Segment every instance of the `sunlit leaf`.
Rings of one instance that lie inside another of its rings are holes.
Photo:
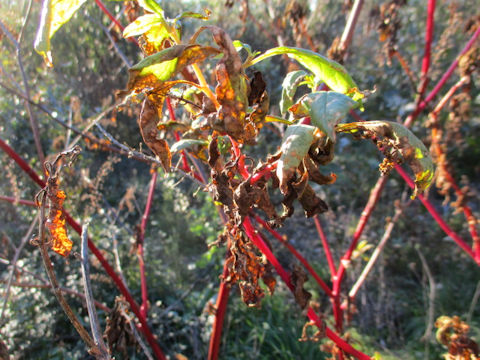
[[[308,73],[302,70],[299,70],[288,73],[284,79],[282,85],[282,95],[280,103],[280,109],[282,116],[286,115],[288,110],[294,103],[294,97],[297,89],[300,84]]]
[[[283,193],[285,191],[285,187],[287,183],[293,176],[297,168],[307,154],[309,149],[318,135],[319,135],[319,130],[313,126],[300,124],[298,125],[292,125],[287,128],[282,143],[281,150],[282,154],[278,162],[277,171],[277,176],[280,181],[280,187]]]
[[[150,30],[153,26],[157,26],[162,25],[162,20],[155,14],[147,14],[137,18],[134,22],[130,23],[123,31],[123,36],[126,38],[134,36],[139,36]],[[167,34],[168,37],[168,31],[162,27]]]
[[[176,153],[186,149],[189,149],[196,146],[204,146],[208,145],[208,141],[206,140],[187,139],[183,139],[173,144],[170,150],[172,153]]]
[[[161,84],[174,76],[185,67],[194,63],[203,61],[210,56],[218,54],[218,49],[209,46],[191,45],[175,45],[145,58],[137,64],[130,68],[130,76],[127,88],[129,91],[133,90],[137,91],[145,89],[146,85],[153,87]]]
[[[50,45],[50,40],[58,29],[64,24],[70,20],[70,19],[86,0],[44,0],[43,2],[39,26],[38,28],[34,45],[35,50],[42,56],[49,67],[53,67]]]
[[[363,93],[359,91],[357,85],[342,65],[319,54],[309,50],[292,47],[281,46],[281,47],[272,48],[253,60],[249,65],[253,65],[272,56],[285,54],[299,62],[301,64],[315,75],[315,81],[318,83],[322,81],[334,91],[351,96],[356,102],[364,97]]]
[[[381,165],[381,170],[386,172],[392,168],[394,164],[404,161],[408,163],[415,175],[415,189],[412,198],[416,196],[419,191],[421,192],[427,189],[431,184],[434,174],[434,167],[432,159],[426,147],[409,129],[402,125],[394,122],[386,121],[369,121],[365,122],[357,122],[345,124],[339,124],[336,131],[350,133],[363,138],[373,139],[386,157],[385,161]]]
[[[340,93],[329,91],[322,91],[313,93],[307,94],[301,98],[298,102],[289,109],[294,115],[294,117],[298,118],[310,116],[312,125],[316,126],[330,138],[335,143],[335,133],[334,128],[348,113],[353,108],[359,105],[349,97]]]
[[[164,13],[162,7],[154,0],[138,0],[139,5],[146,10],[152,13],[156,13],[157,15],[164,16]]]

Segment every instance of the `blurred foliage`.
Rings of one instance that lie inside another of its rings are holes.
[[[424,254],[435,283],[435,316],[456,315],[469,320],[473,339],[480,336],[479,304],[470,309],[479,278],[478,267],[438,227],[418,201],[407,207],[380,259],[357,297],[357,309],[348,332],[364,352],[380,351],[383,359],[437,359],[445,350],[431,338],[423,340],[429,306],[429,282],[418,253]],[[193,181],[177,174],[165,176],[158,183],[145,239],[146,268],[151,305],[149,319],[154,333],[168,354],[181,353],[191,359],[205,359],[212,322],[208,304],[215,303],[225,248],[206,247],[216,239],[221,227],[218,213],[208,194]],[[136,45],[122,39],[121,33],[93,2],[88,2],[51,39],[55,68],[47,69],[33,47],[41,3],[35,0],[20,49],[33,101],[43,104],[52,116],[33,106],[40,129],[42,146],[49,159],[64,148],[68,133],[51,116],[80,128],[115,101],[114,93],[127,83],[127,68],[115,46],[134,64],[142,57]],[[114,251],[118,251],[123,273],[135,299],[140,300],[138,261],[135,251],[135,232],[143,214],[150,175],[148,166],[138,161],[90,148],[81,140],[84,150],[74,166],[63,173],[63,186],[67,194],[65,207],[80,223],[92,218],[89,229],[92,238],[111,264],[115,264]],[[307,36],[302,35],[301,23],[288,12],[291,2],[278,0],[222,1],[163,2],[165,13],[172,18],[185,10],[203,12],[204,7],[213,11],[209,23],[227,29],[231,36],[262,52],[277,45],[280,37],[285,45],[309,48],[311,41],[319,53],[326,54],[336,36],[344,30],[349,2],[332,0],[297,1]],[[221,359],[320,359],[320,343],[298,342],[304,319],[286,288],[279,287],[274,295],[264,299],[262,309],[246,308],[235,295],[230,300],[221,349]],[[48,289],[13,286],[1,326],[0,336],[13,358],[46,359],[88,359],[89,355]],[[364,119],[403,120],[415,106],[415,90],[396,58],[389,59],[377,34],[379,2],[366,0],[344,65],[362,89],[375,89],[365,105]],[[374,146],[339,135],[336,159],[326,168],[338,175],[335,185],[315,189],[331,208],[321,219],[336,258],[347,247],[370,190],[378,176],[377,166],[380,158]],[[0,32],[0,82],[0,113],[1,136],[37,171],[41,171],[24,101],[6,88],[23,90],[22,77],[17,64],[15,50],[4,33]],[[459,137],[448,145],[447,155],[461,186],[468,187],[468,202],[478,219],[480,182],[480,98],[477,75],[470,87],[469,116],[455,128]],[[463,28],[469,18],[479,10],[476,0],[452,1],[437,1],[430,90],[469,39]],[[423,52],[426,1],[411,0],[399,9],[400,25],[396,46],[415,74],[419,74]],[[0,258],[10,260],[36,213],[34,208],[0,201]],[[282,231],[324,278],[328,280],[328,267],[313,223],[298,211]],[[401,197],[407,186],[393,173],[361,239],[374,246],[382,236],[388,217],[393,215],[393,202]],[[143,148],[136,120],[138,108],[126,105],[122,110],[99,121],[116,139],[137,149]],[[7,172],[0,179],[1,195],[31,200],[38,189],[3,152],[0,165]],[[38,249],[28,244],[21,254],[13,280],[23,284],[42,284],[46,278]],[[257,65],[266,80],[272,106],[278,113],[283,77],[294,65],[280,57]],[[428,196],[451,226],[465,239],[469,238],[467,224],[462,214],[432,187]],[[0,20],[16,38],[19,34],[29,1],[18,0],[0,3]],[[111,308],[118,293],[95,259],[91,259],[94,298]],[[82,293],[79,259],[73,255],[67,260],[53,258],[61,285]],[[260,135],[260,145],[251,157],[261,158],[279,148],[282,126],[268,124]],[[307,284],[328,322],[331,316],[327,299],[311,280]],[[345,289],[352,285],[365,265],[365,259],[357,257],[349,270]],[[288,250],[272,241],[273,251],[288,269],[295,264]],[[66,296],[84,323],[88,325],[88,314],[80,296]],[[125,3],[111,0],[106,6],[126,24]],[[426,115],[414,122],[413,132],[429,143],[425,127]],[[193,33],[199,21],[182,18],[186,38]],[[81,117],[73,117],[72,99],[78,96]],[[2,285],[8,278],[9,266],[0,262]],[[144,359],[143,353],[132,347],[128,352],[131,359]],[[79,252],[79,237],[70,230],[75,252]],[[440,114],[442,124],[449,124],[448,109]],[[448,82],[445,90],[459,78],[457,73]],[[106,314],[98,314],[104,329]]]

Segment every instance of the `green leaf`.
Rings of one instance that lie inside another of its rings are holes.
[[[308,74],[304,70],[299,70],[288,73],[284,80],[282,84],[282,95],[280,103],[280,110],[283,117],[286,114],[288,110],[293,104],[293,99],[295,95],[297,89],[300,84]]]
[[[307,94],[301,98],[298,102],[289,109],[294,115],[294,117],[299,118],[307,116],[310,116],[312,125],[316,126],[330,138],[333,143],[335,143],[335,126],[347,115],[350,110],[359,104],[349,97],[340,93],[329,91],[322,91],[313,93]]]
[[[123,31],[123,36],[126,38],[134,36],[138,36],[143,34],[150,30],[153,26],[161,26],[163,22],[156,14],[147,14],[137,18],[134,22],[130,23]],[[168,37],[168,30],[162,26],[163,31],[166,32],[165,38]]]
[[[130,68],[130,76],[127,88],[129,90],[141,91],[148,87],[153,87],[158,86],[174,76],[185,67],[191,64],[205,60],[207,57],[218,54],[219,50],[210,46],[190,45],[183,44],[181,45],[175,45],[149,56]]]
[[[179,20],[183,18],[194,18],[204,20],[209,20],[211,13],[211,11],[207,9],[204,9],[204,14],[188,11],[184,12],[176,17],[175,20],[175,21]]]
[[[249,66],[253,65],[272,56],[286,54],[297,61],[315,75],[315,81],[319,82],[323,81],[331,90],[351,96],[356,102],[364,97],[363,93],[359,91],[357,85],[342,65],[319,54],[309,50],[292,47],[287,47],[283,46],[270,49],[250,62]]]
[[[53,67],[50,45],[50,40],[58,29],[64,24],[70,20],[70,19],[86,0],[44,0],[43,2],[40,20],[39,28],[38,28],[34,45],[34,49],[42,56],[49,67]]]
[[[164,16],[164,12],[161,6],[154,0],[138,0],[139,5],[144,9],[152,13],[155,13],[159,15],[163,18]]]
[[[277,171],[277,176],[280,181],[280,188],[282,193],[286,193],[288,181],[293,177],[297,168],[308,153],[309,149],[319,135],[319,130],[313,126],[307,125],[300,124],[287,127],[282,143],[281,150],[282,154],[278,162]]]
[[[380,146],[380,150],[385,154],[386,158],[380,168],[385,167],[390,168],[400,160],[406,161],[414,173],[416,186],[412,198],[415,198],[419,191],[425,191],[431,184],[434,174],[434,167],[432,159],[425,145],[407,128],[399,123],[387,121],[368,121],[366,122],[357,122],[345,124],[341,124],[337,126],[337,131],[350,133],[363,138],[375,139],[376,143]],[[397,157],[399,152],[403,159]]]
[[[196,146],[207,146],[209,141],[205,140],[187,139],[182,139],[184,140],[180,140],[172,145],[171,149],[170,149],[172,153],[176,153],[186,149],[189,149]]]

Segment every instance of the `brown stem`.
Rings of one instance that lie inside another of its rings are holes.
[[[30,93],[30,89],[25,71],[23,64],[23,57],[21,53],[21,48],[23,37],[24,31],[28,23],[30,17],[33,0],[30,0],[28,6],[26,15],[20,31],[18,41],[16,45],[16,50],[17,60],[22,77],[25,93],[28,100],[32,99],[31,98]],[[39,129],[38,122],[31,108],[29,101],[25,101],[25,106],[28,114],[36,148],[38,157],[41,165],[45,162],[45,156],[42,148]]]
[[[354,32],[361,10],[363,6],[364,0],[355,0],[352,9],[350,13],[343,33],[341,37],[339,45],[339,49],[343,55],[345,54],[352,41]]]
[[[94,341],[78,319],[68,304],[62,293],[53,268],[52,262],[48,253],[46,240],[45,239],[45,214],[46,198],[45,193],[42,195],[43,199],[40,199],[40,217],[39,228],[40,250],[43,261],[51,286],[51,288],[55,295],[61,307],[76,330],[89,349],[89,352],[96,347]]]
[[[352,287],[349,293],[349,298],[352,303],[354,301],[357,293],[360,288],[364,283],[367,277],[373,268],[379,256],[383,250],[386,244],[390,237],[394,227],[403,212],[403,208],[398,207],[395,212],[394,217],[391,219],[386,228],[383,236],[379,243],[370,257],[368,262],[356,282]]]
[[[81,241],[81,262],[82,276],[89,319],[94,341],[98,351],[97,359],[108,360],[110,357],[107,348],[104,342],[96,311],[92,288],[91,288],[89,264],[88,259],[88,224],[84,224],[82,227]]]

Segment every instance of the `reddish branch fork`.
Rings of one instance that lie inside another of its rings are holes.
[[[139,320],[141,325],[141,330],[158,359],[166,359],[166,358],[159,346],[148,325],[142,315],[138,306],[130,293],[127,289],[122,281],[99,250],[92,241],[88,238],[88,247],[100,262],[102,266],[113,281],[130,306],[132,310]],[[0,147],[10,158],[14,160],[25,173],[36,183],[41,187],[45,187],[45,183],[29,165],[6,143],[0,138]],[[64,211],[65,218],[68,224],[80,235],[82,231],[81,226],[73,219],[67,211]]]

